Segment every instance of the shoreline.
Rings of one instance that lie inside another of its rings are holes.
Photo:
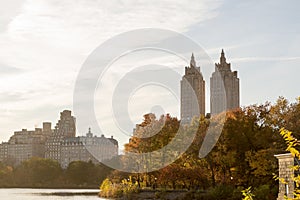
[[[106,198],[118,200],[124,200],[128,199],[143,200],[145,199],[150,200],[158,200],[162,199],[171,200],[179,200],[190,199],[201,198],[201,196],[205,198],[206,193],[202,191],[202,192],[191,190],[171,190],[173,189],[167,190],[147,190],[149,189],[144,190],[140,189],[138,193],[123,194],[122,196],[118,197],[102,197],[100,194],[99,196],[103,198]]]
[[[83,187],[77,186],[79,187],[73,186],[67,187],[69,186],[63,187],[54,187],[48,186],[50,187],[46,186],[6,186],[8,187],[4,186],[0,186],[0,189],[71,189],[69,190],[74,189],[80,189],[85,190],[83,189],[89,190],[87,189],[92,189],[96,190],[96,189],[100,191],[99,186],[95,187],[89,187],[87,186],[88,187]]]

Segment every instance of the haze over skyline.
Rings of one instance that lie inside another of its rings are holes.
[[[0,108],[1,114],[0,141],[7,141],[14,131],[24,128],[31,129],[35,126],[41,127],[43,121],[49,121],[56,124],[60,112],[65,109],[72,110],[74,85],[81,66],[91,52],[104,41],[118,34],[138,28],[163,28],[172,30],[186,35],[201,45],[214,62],[219,62],[221,48],[225,50],[227,61],[231,63],[232,70],[237,70],[241,82],[240,97],[242,106],[270,101],[274,103],[279,96],[283,96],[293,102],[296,97],[300,96],[298,86],[300,82],[298,77],[300,60],[299,48],[300,40],[299,1],[293,0],[288,3],[281,1],[257,1],[219,0],[183,1],[179,2],[169,1],[146,2],[142,1],[88,1],[81,0],[74,2],[70,0],[57,1],[12,0],[8,2],[1,2],[0,31]],[[142,119],[142,114],[150,111],[142,106],[148,102],[142,100],[146,93],[154,90],[150,88],[147,92],[135,94],[136,100],[129,104],[129,108],[132,112],[132,119],[139,123]],[[176,100],[171,100],[173,105],[168,112],[179,117],[179,102],[176,108]],[[181,61],[175,64],[175,68],[183,75],[185,63]],[[156,88],[153,97],[164,95],[164,92]],[[107,136],[113,135],[118,139],[117,133],[112,129],[110,133],[103,132]],[[201,56],[195,55],[196,61],[201,63]],[[82,129],[76,134],[81,135],[85,134]],[[205,76],[205,82],[209,83],[209,76]],[[123,71],[113,71],[117,74],[121,75]],[[109,91],[110,85],[105,88]],[[215,70],[213,65],[210,70]]]

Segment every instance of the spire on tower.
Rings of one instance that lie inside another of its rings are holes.
[[[224,51],[222,48],[220,60],[221,65],[222,63],[226,63],[226,60]]]
[[[196,64],[193,52],[192,54],[190,64],[191,67],[196,67]]]

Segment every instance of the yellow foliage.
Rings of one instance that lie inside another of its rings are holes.
[[[281,136],[283,137],[287,145],[287,149],[286,150],[290,152],[295,158],[300,159],[300,153],[296,148],[299,144],[298,140],[291,134],[293,133],[283,128],[280,131]],[[285,197],[287,200],[291,200],[300,199],[300,189],[295,188],[297,189],[294,190],[294,195],[295,197],[293,199]],[[294,180],[296,187],[298,187],[300,186],[300,177],[299,175],[295,176],[293,174],[292,180]],[[291,166],[291,168],[295,170],[295,171],[299,171],[299,166]],[[285,180],[280,178],[277,178],[281,183],[286,184]]]

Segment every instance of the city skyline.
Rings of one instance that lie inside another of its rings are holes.
[[[289,3],[269,1],[260,2],[220,1],[187,1],[170,4],[166,1],[157,2],[157,4],[129,2],[120,4],[114,1],[107,3],[78,1],[78,5],[71,2],[51,3],[44,1],[33,1],[13,0],[1,6],[0,29],[0,74],[1,78],[0,94],[1,116],[0,141],[7,141],[14,130],[25,128],[33,129],[41,124],[42,120],[51,121],[56,121],[58,111],[65,109],[72,109],[72,97],[77,73],[88,54],[100,44],[114,35],[137,28],[167,28],[184,34],[191,38],[201,45],[214,62],[219,59],[220,49],[225,49],[227,55],[235,70],[239,71],[239,77],[242,81],[241,86],[241,106],[269,101],[274,102],[281,95],[293,102],[300,95],[297,89],[300,59],[298,44],[300,40],[299,35],[299,25],[297,21],[297,9],[299,1],[293,1]],[[141,109],[133,106],[131,116],[136,123],[141,122],[142,114],[149,112],[149,108]],[[179,101],[170,108],[171,115],[179,116]],[[179,63],[177,69],[182,75],[186,64]],[[197,63],[203,58],[196,56]],[[142,100],[146,94],[140,94]],[[110,134],[117,134],[114,129]],[[120,74],[124,72],[119,71],[113,73]],[[107,90],[112,90],[111,84]],[[164,95],[158,92],[157,96]],[[205,76],[207,83],[209,77]],[[210,107],[205,107],[208,112]],[[149,18],[143,18],[144,14]],[[84,133],[83,129],[78,133]]]
[[[76,135],[76,119],[69,110],[65,110],[60,113],[60,118],[52,129],[52,122],[43,122],[42,128],[36,128],[33,130],[22,129],[21,131],[15,131],[8,141],[0,143],[0,162],[10,163],[11,165],[16,166],[20,165],[24,161],[34,157],[50,159],[57,161],[61,166],[63,168],[67,168],[70,163],[74,161],[81,161],[97,163],[102,162],[105,160],[110,159],[118,155],[118,141],[111,136],[110,138],[106,138],[103,134],[99,137],[91,132],[91,128],[89,128],[87,133],[83,136]]]

